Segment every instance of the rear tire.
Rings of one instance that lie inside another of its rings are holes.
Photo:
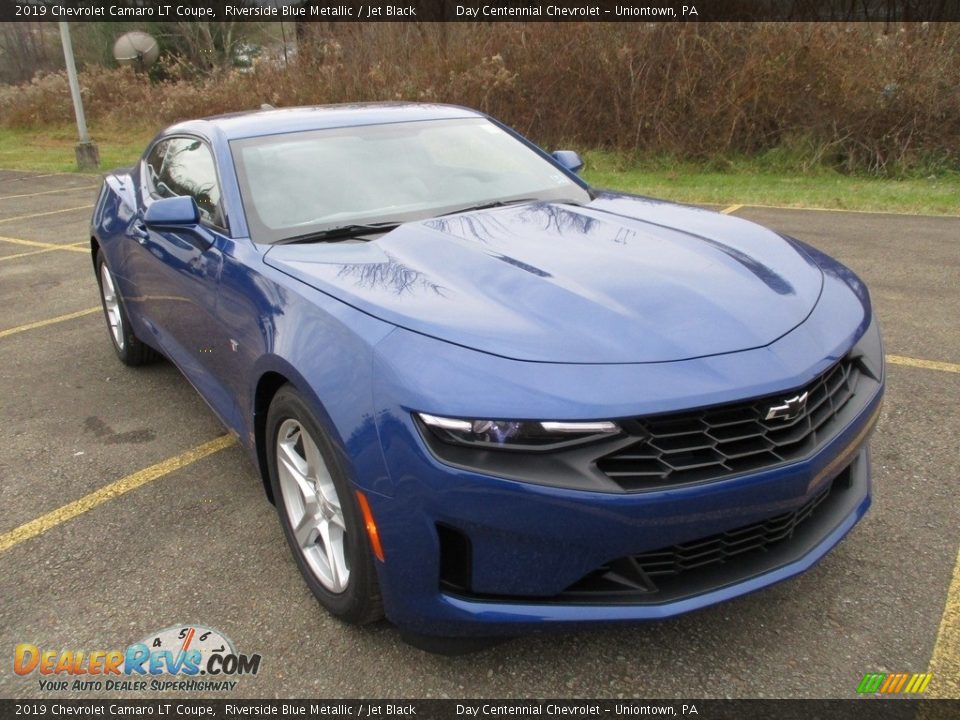
[[[114,278],[105,261],[102,251],[98,250],[95,261],[96,273],[100,291],[100,296],[109,335],[113,347],[119,359],[127,366],[137,366],[149,363],[159,359],[159,353],[144,343],[134,334],[121,296]]]
[[[366,624],[384,617],[373,556],[352,484],[342,469],[332,444],[297,391],[290,385],[284,385],[276,394],[269,408],[266,426],[268,469],[280,522],[298,567],[310,589],[325,608],[342,621],[355,624]]]

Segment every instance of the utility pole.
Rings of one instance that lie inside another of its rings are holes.
[[[284,65],[285,69],[288,68],[288,56],[287,41],[283,22],[284,21],[280,20],[280,26],[282,38],[283,45]],[[273,0],[273,4],[275,11],[277,8],[277,0]]]
[[[82,101],[70,35],[68,22],[60,21],[59,26],[65,61],[80,141],[76,146],[75,153],[78,170],[93,170],[99,168],[99,154],[97,146],[91,140],[87,129]]]

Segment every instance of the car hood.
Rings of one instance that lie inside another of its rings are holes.
[[[525,361],[576,363],[632,363],[674,361],[766,346],[803,322],[818,300],[823,280],[821,270],[799,248],[776,233],[744,220],[696,208],[629,196],[604,194],[585,207],[558,203],[533,203],[465,213],[407,223],[373,241],[278,245],[267,251],[264,262],[365,312],[406,329],[488,353]]]

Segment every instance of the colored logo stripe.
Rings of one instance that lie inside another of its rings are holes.
[[[924,692],[932,679],[932,673],[866,673],[855,691],[862,694],[895,694],[902,693],[918,694]]]

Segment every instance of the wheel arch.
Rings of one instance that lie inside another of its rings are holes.
[[[95,235],[91,235],[90,240],[91,260],[93,264],[95,271],[96,269],[96,261],[97,255],[100,250],[100,244]]]
[[[254,408],[253,415],[254,445],[257,464],[265,493],[270,502],[275,504],[275,500],[270,482],[267,458],[266,425],[267,415],[271,402],[279,389],[290,382],[286,376],[277,371],[267,371],[259,377],[254,393]]]
[[[309,382],[296,370],[277,357],[273,357],[271,363],[261,367],[253,393],[253,421],[254,447],[257,465],[266,494],[271,503],[276,503],[271,487],[267,459],[269,445],[267,437],[267,416],[271,404],[278,391],[286,385],[290,385],[308,405],[316,420],[327,435],[352,481],[353,477],[353,469],[346,452],[343,440],[325,405],[317,395]]]

